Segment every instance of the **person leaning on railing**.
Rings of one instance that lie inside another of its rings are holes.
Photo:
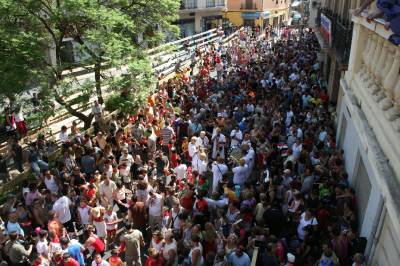
[[[386,30],[391,30],[395,33],[388,39],[396,45],[400,44],[400,1],[398,0],[392,1],[394,0],[377,0],[376,5],[378,9],[368,14],[367,21],[370,22],[376,18],[384,18],[385,22],[384,26]],[[353,11],[353,15],[360,16],[363,11],[374,1],[372,0],[366,0],[361,6]]]

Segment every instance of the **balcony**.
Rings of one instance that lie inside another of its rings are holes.
[[[351,21],[340,20],[340,18],[335,21],[334,25],[333,40],[333,46],[336,50],[336,54],[339,58],[340,62],[343,64],[348,64],[348,62],[350,55],[351,43],[353,31],[353,26]]]
[[[224,11],[226,8],[226,0],[183,0],[181,1],[180,12],[183,13],[187,12],[204,11]]]
[[[256,3],[248,2],[244,3],[246,4],[241,4],[241,10],[257,10],[257,6]]]
[[[345,20],[343,19],[337,14],[328,9],[319,9],[318,14],[316,20],[316,25],[319,29],[321,26],[321,14],[324,14],[331,22],[331,28],[332,48],[334,48],[337,56],[338,56],[339,60],[342,64],[347,64],[349,59],[350,53],[351,43],[353,31],[353,25],[351,21]]]
[[[363,115],[368,122],[368,127],[372,128],[380,147],[388,158],[397,175],[398,179],[400,176],[400,168],[399,164],[400,156],[400,150],[397,145],[400,137],[400,47],[391,43],[388,38],[394,33],[384,28],[383,20],[376,20],[368,23],[365,17],[352,17],[354,25],[352,44],[348,70],[341,82],[343,87],[347,91],[346,94],[353,95],[354,102],[362,111]]]

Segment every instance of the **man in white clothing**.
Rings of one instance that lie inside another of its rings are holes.
[[[197,151],[197,147],[196,145],[197,139],[194,135],[191,139],[191,141],[188,145],[188,153],[191,159],[194,155]]]
[[[212,192],[218,192],[219,183],[222,179],[223,175],[228,171],[228,169],[227,165],[223,163],[223,159],[221,157],[217,157],[217,159],[212,165],[213,180],[212,187]]]
[[[231,131],[230,135],[231,139],[231,148],[233,148],[238,147],[242,140],[243,139],[243,135],[238,126],[234,126],[236,127]]]
[[[248,167],[246,164],[244,159],[242,157],[239,162],[239,166],[233,168],[232,170],[234,174],[233,178],[233,182],[236,186],[237,185],[243,186],[246,180],[247,170],[248,172]]]
[[[114,181],[110,180],[111,179],[107,176],[109,175],[104,175],[104,180],[100,183],[99,188],[99,192],[102,204],[104,206],[112,205],[113,203],[113,196],[115,190],[116,192],[117,187]]]
[[[182,163],[180,158],[177,159],[178,166],[173,169],[173,170],[176,175],[178,180],[185,180],[186,178],[187,172],[187,168],[186,164]]]
[[[213,144],[212,157],[214,159],[218,156],[225,158],[225,146],[226,140],[225,136],[221,133],[221,129],[220,128],[216,128],[211,139]]]
[[[151,188],[149,192],[149,197],[146,203],[147,208],[148,206],[149,214],[149,224],[154,231],[156,225],[157,227],[158,225],[158,229],[161,229],[162,219],[163,204],[163,200],[162,196],[154,192]]]
[[[66,196],[61,196],[61,194],[57,193],[52,193],[52,200],[54,201],[53,210],[55,213],[58,219],[64,226],[67,230],[69,232],[73,232],[74,230],[72,221],[71,216],[70,207],[72,204],[71,200]]]
[[[255,158],[255,152],[253,148],[247,144],[243,144],[242,147],[242,151],[244,155],[243,158],[245,161],[246,165],[248,165],[247,173],[246,174],[246,178],[248,178],[250,176],[254,166]]]
[[[199,148],[203,148],[208,149],[209,147],[209,140],[207,136],[206,135],[205,131],[201,131],[199,136],[196,141],[196,146]]]

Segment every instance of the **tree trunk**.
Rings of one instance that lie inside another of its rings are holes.
[[[98,98],[98,102],[101,104],[105,103],[102,95],[101,84],[101,64],[99,60],[98,62],[96,62],[94,67],[95,79],[95,83],[96,93]]]
[[[65,102],[63,98],[57,93],[55,93],[55,99],[60,105],[64,106],[69,113],[74,116],[78,118],[82,121],[84,122],[84,129],[86,129],[90,128],[92,120],[93,120],[94,116],[91,112],[89,115],[85,115],[84,113],[80,112],[73,108],[72,107],[72,106]]]

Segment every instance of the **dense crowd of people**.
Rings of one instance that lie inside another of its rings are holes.
[[[91,265],[95,266],[120,265],[172,266],[181,265],[218,265],[249,266],[254,256],[258,265],[268,266],[281,265],[363,265],[364,240],[358,236],[357,203],[354,191],[349,185],[342,152],[336,148],[333,115],[327,94],[321,86],[320,66],[317,59],[318,41],[310,29],[285,30],[280,40],[247,28],[240,31],[239,38],[226,45],[214,43],[196,51],[195,65],[178,69],[175,77],[159,85],[157,92],[149,96],[147,107],[134,116],[114,115],[104,130],[99,124],[103,118],[102,106],[96,102],[92,110],[96,117],[96,131],[92,134],[80,132],[77,126],[63,127],[59,136],[63,152],[56,161],[49,160],[47,154],[49,146],[43,138],[29,145],[30,163],[38,181],[25,184],[21,194],[10,194],[1,210],[0,239],[3,263],[11,265]]]

